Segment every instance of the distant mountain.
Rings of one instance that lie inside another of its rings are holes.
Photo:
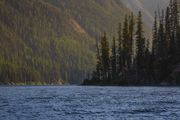
[[[83,78],[92,70],[95,62],[94,45],[95,47],[95,38],[105,30],[109,35],[117,28],[117,24],[124,19],[124,14],[130,14],[130,10],[125,7],[120,1],[116,0],[0,0],[0,84],[9,84],[16,83],[21,84],[25,83],[30,84],[46,84],[59,83],[63,81],[67,81],[71,83],[80,83]]]
[[[157,11],[157,13],[159,9],[160,13],[162,9],[166,8],[169,3],[169,0],[120,0],[126,7],[133,11],[137,13],[138,11],[142,11],[144,15],[144,19],[146,24],[150,26],[152,26],[152,25],[154,18],[154,12]]]

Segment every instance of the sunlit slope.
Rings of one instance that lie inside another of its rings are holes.
[[[28,81],[33,82],[57,83],[61,80],[66,80],[72,83],[80,83],[83,78],[91,71],[93,66],[94,66],[95,60],[94,48],[95,38],[105,30],[109,35],[117,28],[117,24],[124,19],[124,15],[131,12],[117,0],[0,0],[0,74],[0,79],[1,83],[5,83],[28,82]]]

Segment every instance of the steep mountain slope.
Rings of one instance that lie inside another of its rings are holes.
[[[169,3],[169,0],[120,0],[126,7],[133,11],[137,13],[139,10],[143,12],[144,16],[144,19],[147,25],[151,26],[153,22],[154,18],[154,11],[157,10],[155,11],[161,10],[165,8],[166,8]]]
[[[28,0],[27,1],[21,0],[18,1],[14,0],[5,0],[1,2],[1,7],[0,13],[1,18],[0,22],[1,28],[1,57],[1,68],[2,74],[1,79],[5,80],[9,82],[15,82],[14,79],[21,82],[28,81],[36,81],[50,83],[58,82],[57,80],[61,79],[65,79],[65,74],[71,74],[66,72],[71,68],[72,70],[75,69],[77,70],[77,76],[82,73],[82,68],[88,68],[89,62],[86,58],[88,57],[91,58],[92,54],[88,47],[83,44],[89,39],[88,42],[91,42],[90,37],[86,39],[85,38],[89,36],[84,33],[80,33],[75,29],[79,27],[75,22],[71,22],[68,16],[61,11],[55,7],[42,1]],[[79,33],[81,37],[85,42],[79,41],[80,39]],[[68,63],[72,61],[73,65]],[[72,60],[68,60],[70,56]],[[78,78],[75,75],[74,78]],[[92,62],[92,60],[89,61]]]
[[[117,0],[0,0],[0,83],[26,83],[31,84],[35,82],[52,84],[61,82],[61,80],[65,80],[71,83],[80,83],[81,81],[92,68],[95,62],[94,53],[94,49],[95,37],[103,31],[107,31],[109,35],[112,33],[118,22],[124,20],[124,15],[131,12]]]
[[[106,31],[109,33],[113,32],[112,30],[117,27],[117,23],[118,23],[124,19],[124,15],[130,13],[130,12],[127,8],[123,6],[121,2],[117,2],[116,0],[75,0],[67,0],[69,1],[61,0],[44,0],[49,3],[50,3],[55,6],[62,10],[62,11],[76,20],[85,30],[88,34],[94,37],[96,33],[97,35],[101,34],[101,32]]]

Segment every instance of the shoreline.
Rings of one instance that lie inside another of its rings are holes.
[[[70,85],[66,84],[68,85],[0,85],[0,87],[58,87],[71,86],[86,87],[180,87],[180,85]]]

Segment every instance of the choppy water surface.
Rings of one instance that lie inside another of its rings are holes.
[[[154,87],[91,87],[71,86],[57,87],[49,86],[44,87],[0,87],[0,120],[85,120],[136,120],[172,120],[180,120],[180,88],[176,88],[166,87],[162,88]]]

